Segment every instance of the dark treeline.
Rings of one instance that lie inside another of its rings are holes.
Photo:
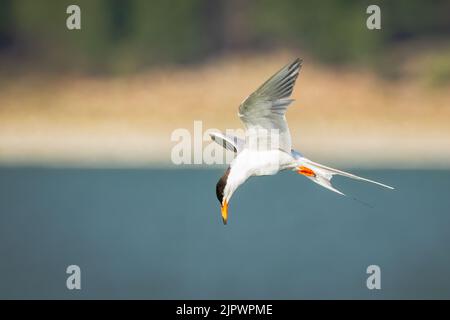
[[[418,39],[447,39],[450,34],[450,0],[427,0],[365,1],[357,0],[335,1],[286,0],[282,1],[262,0],[245,1],[235,0],[16,0],[0,0],[0,52],[2,56],[36,65],[58,68],[104,71],[128,71],[161,63],[194,63],[212,55],[241,50],[267,50],[286,47],[304,50],[325,62],[338,63],[375,61],[391,44]],[[71,3],[81,6],[82,30],[69,32],[66,27],[66,9]],[[369,4],[378,4],[382,11],[382,30],[371,31],[366,28],[366,9]]]

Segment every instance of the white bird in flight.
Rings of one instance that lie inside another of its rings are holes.
[[[299,152],[293,149],[291,145],[291,138],[285,115],[287,108],[294,100],[289,98],[302,65],[302,60],[296,60],[282,68],[243,101],[239,108],[238,114],[246,129],[245,140],[241,139],[236,136],[222,133],[211,133],[211,138],[223,147],[236,153],[236,156],[216,185],[216,194],[221,206],[222,222],[227,225],[228,217],[228,206],[230,199],[237,188],[249,178],[253,176],[273,175],[282,170],[293,170],[322,186],[341,195],[345,194],[332,186],[331,180],[334,175],[339,175],[358,180],[369,182],[390,189],[395,189],[390,186],[316,163],[306,158]]]

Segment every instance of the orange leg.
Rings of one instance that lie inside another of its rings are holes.
[[[316,175],[314,171],[306,167],[302,166],[300,166],[297,171],[298,174],[300,174],[311,177],[315,177]]]

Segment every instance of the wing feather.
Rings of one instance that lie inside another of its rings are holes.
[[[242,150],[244,145],[245,141],[236,136],[219,132],[211,132],[209,135],[213,141],[220,145],[224,148],[233,152],[238,153]]]
[[[302,60],[297,59],[284,67],[272,76],[255,91],[243,101],[239,108],[239,116],[243,122],[248,132],[253,128],[251,135],[257,135],[256,140],[271,140],[267,136],[268,132],[273,129],[278,129],[278,147],[285,151],[290,152],[291,148],[291,138],[285,116],[287,108],[294,100],[289,98],[292,92],[302,64]]]

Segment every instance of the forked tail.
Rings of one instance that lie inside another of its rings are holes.
[[[332,186],[331,180],[334,175],[339,175],[357,180],[368,182],[390,189],[394,189],[393,187],[371,180],[361,177],[339,170],[328,167],[314,162],[306,158],[302,157],[298,157],[297,160],[299,165],[296,169],[298,173],[303,175],[320,185],[339,194],[346,195]]]

